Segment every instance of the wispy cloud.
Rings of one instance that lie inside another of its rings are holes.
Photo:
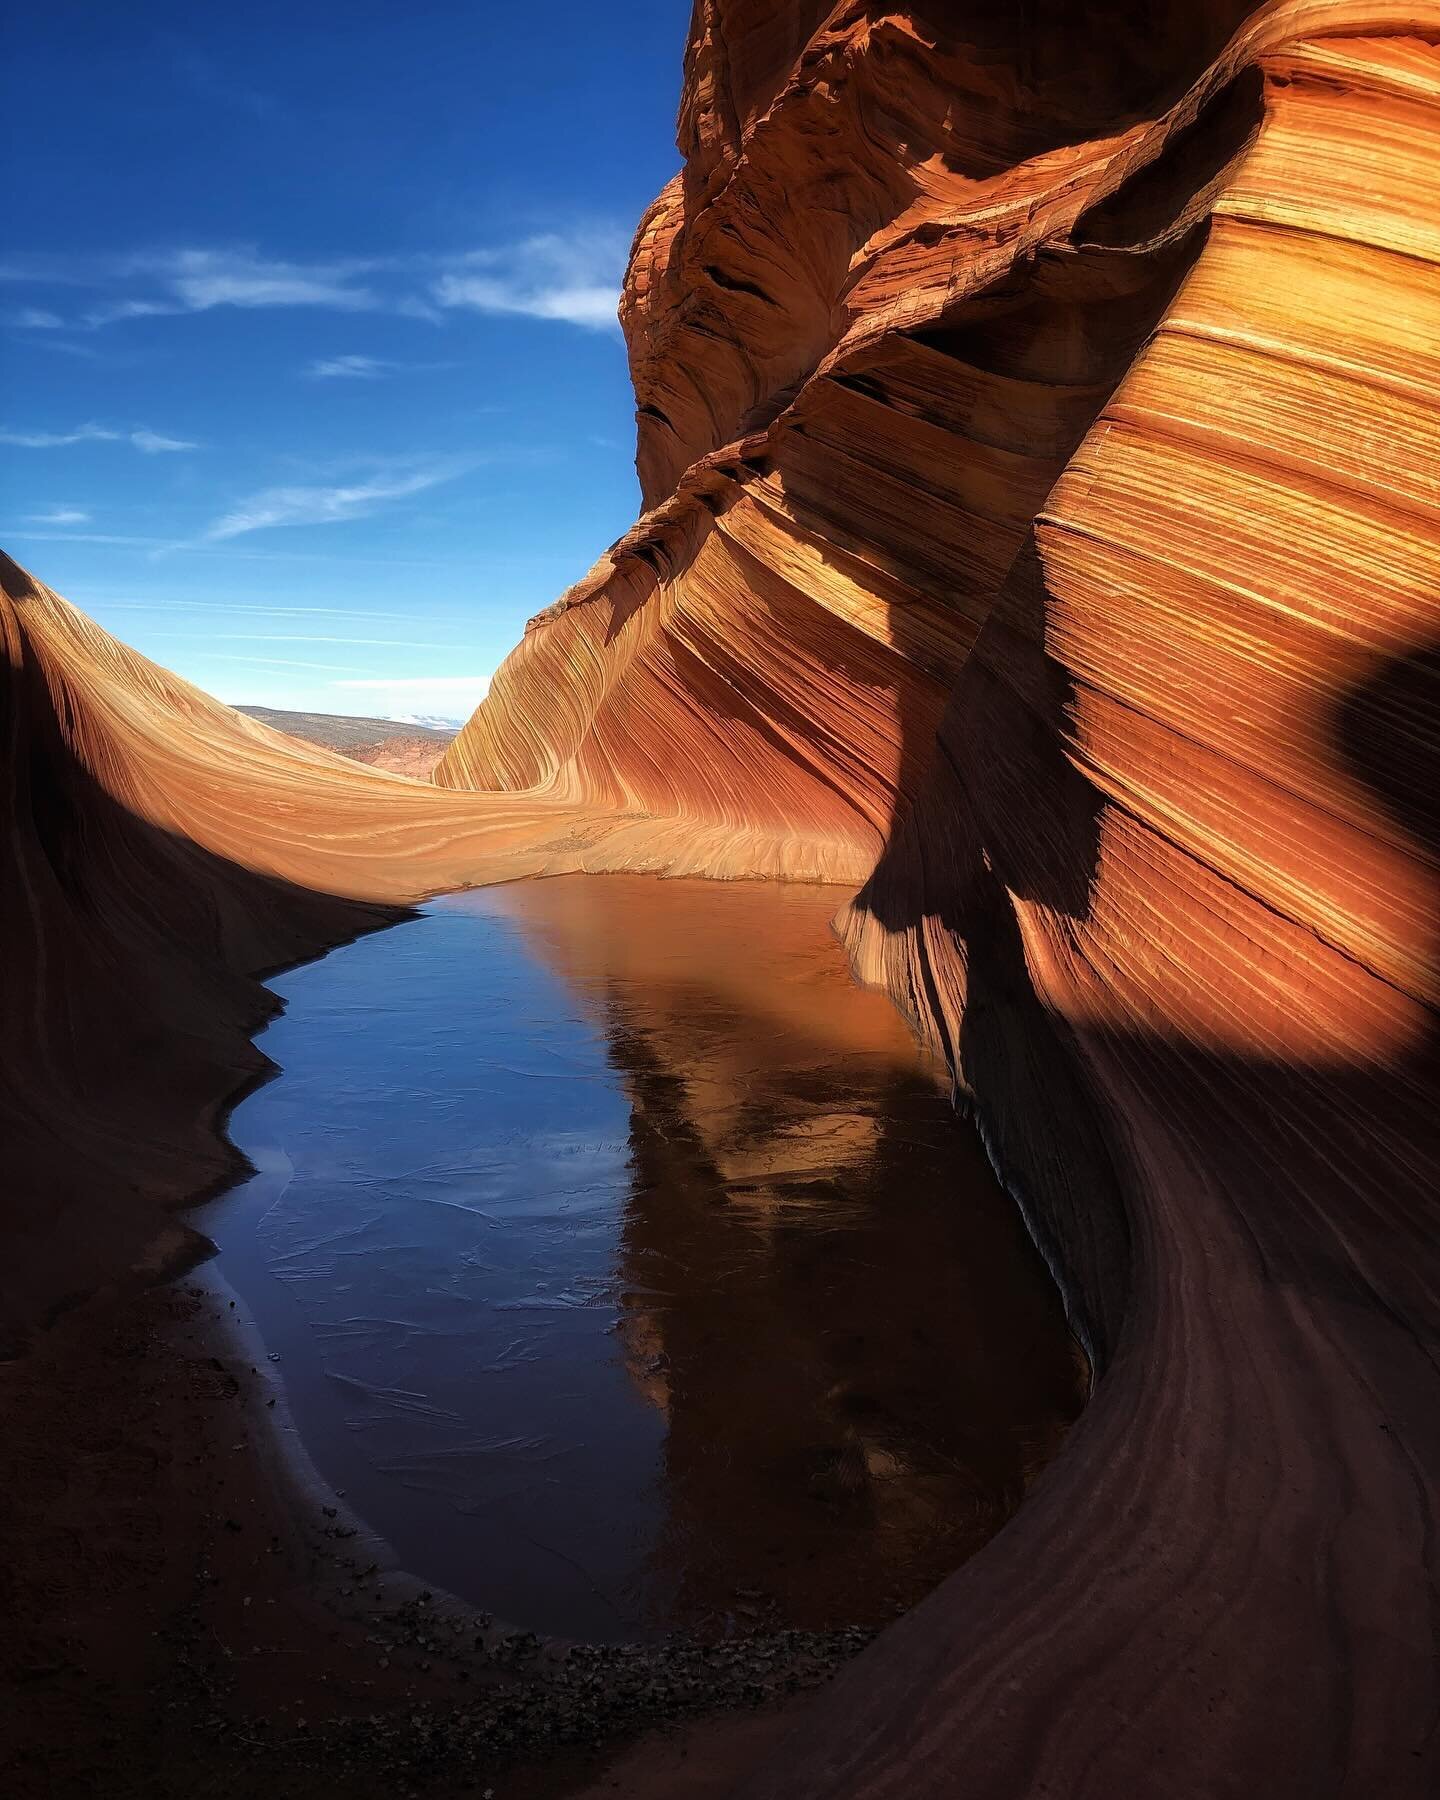
[[[258,618],[321,615],[333,618],[347,618],[368,622],[379,619],[438,625],[444,622],[437,619],[417,619],[414,613],[316,606],[270,605],[247,605],[244,609],[245,616]],[[227,602],[213,600],[189,601],[174,599],[149,599],[111,598],[100,596],[92,603],[113,610],[140,611],[200,611],[214,616],[226,610]]]
[[[334,378],[374,380],[388,373],[397,366],[392,362],[363,355],[342,355],[328,359],[319,359],[309,364],[304,373],[313,378]]]
[[[155,454],[190,451],[200,448],[198,443],[169,437],[144,429],[140,429],[130,433],[130,442],[144,453]]]
[[[151,549],[164,547],[165,540],[153,537],[98,533],[84,531],[44,529],[36,530],[21,528],[9,532],[10,538],[31,542],[78,542]]]
[[[44,526],[68,526],[88,523],[91,515],[86,511],[70,507],[57,507],[46,513],[27,515],[24,522]]]
[[[196,311],[225,304],[241,307],[315,306],[364,311],[377,303],[371,289],[356,283],[359,276],[376,267],[373,263],[355,260],[308,264],[263,259],[251,251],[185,250],[160,263],[158,272],[171,284],[179,300]]]
[[[332,634],[248,633],[215,633],[207,631],[204,635],[206,642],[228,642],[237,641],[279,643],[315,643],[338,644],[408,650],[415,649],[454,651],[454,645],[408,639],[399,640]]]
[[[64,328],[64,321],[58,314],[45,309],[34,307],[26,307],[21,309],[11,317],[10,323],[19,328],[29,330],[47,330]]]
[[[248,656],[225,653],[212,656],[209,660],[219,662],[237,663],[258,666],[301,669],[342,674],[354,672],[351,665],[333,665],[304,661]],[[341,682],[330,685],[347,685]]]
[[[344,486],[297,486],[268,488],[248,498],[210,525],[201,536],[205,542],[222,541],[250,532],[284,526],[338,523],[366,516],[386,502],[419,493],[456,477],[469,464],[453,462],[398,475],[384,476]]]
[[[50,529],[34,530],[19,529],[10,533],[13,538],[41,542],[83,542],[107,545],[143,548],[162,548],[167,541],[156,537],[112,534],[67,530],[62,533]]]
[[[592,329],[617,330],[616,312],[628,244],[618,233],[607,230],[587,230],[568,235],[550,233],[533,236],[508,247],[472,251],[461,257],[432,284],[432,295],[442,307],[556,320]]]
[[[93,331],[128,320],[206,312],[219,308],[314,308],[346,313],[381,312],[435,322],[458,310],[550,320],[597,330],[612,330],[627,249],[626,234],[607,225],[587,224],[465,250],[420,252],[399,256],[344,256],[314,261],[267,255],[258,245],[188,246],[82,258],[13,254],[0,261],[0,281],[95,290],[97,299],[68,320],[57,310],[37,305],[16,316],[38,331],[73,325]],[[345,356],[312,364],[312,374],[373,378],[385,369],[379,359]]]
[[[414,362],[380,358],[361,354],[346,354],[312,361],[302,372],[311,379],[377,380],[399,374],[429,372],[456,368],[456,363],[440,361]]]
[[[384,265],[372,259],[344,259],[314,263],[264,257],[252,246],[225,249],[189,248],[135,255],[121,260],[114,273],[120,278],[148,282],[156,292],[109,302],[84,314],[86,324],[96,327],[130,318],[205,311],[226,305],[239,308],[316,307],[344,311],[376,310],[384,304],[380,294],[362,279]]]
[[[0,283],[107,291],[112,297],[81,312],[71,323],[93,329],[128,319],[202,312],[217,308],[316,307],[351,312],[389,308],[401,311],[399,295],[383,296],[368,283],[368,275],[400,266],[377,258],[345,258],[311,262],[265,256],[253,245],[219,247],[188,247],[79,258],[14,254],[0,260]],[[38,307],[24,310],[55,320],[52,330],[68,323],[58,312]],[[421,310],[434,312],[423,300]]]
[[[460,569],[474,574],[494,569],[492,559],[479,555],[466,557],[341,555],[334,552],[277,548],[262,550],[240,548],[232,541],[214,543],[201,538],[180,541],[152,536],[106,534],[70,530],[36,529],[20,526],[7,532],[12,539],[34,542],[79,541],[146,550],[153,561],[157,552],[166,555],[181,553],[243,561],[292,564],[311,564],[327,569],[350,567],[373,572],[378,567],[428,571]]]
[[[119,441],[122,434],[92,425],[83,425],[67,433],[31,432],[19,432],[0,428],[0,442],[11,446],[36,449],[62,447],[90,441]]]
[[[64,447],[87,442],[127,442],[137,449],[147,454],[188,451],[200,448],[195,442],[165,436],[144,428],[122,431],[87,422],[67,432],[21,432],[0,428],[0,443],[22,448],[41,449]]]

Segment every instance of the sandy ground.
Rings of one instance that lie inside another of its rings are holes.
[[[371,748],[347,753],[353,760],[416,780],[427,781],[447,746],[444,741],[437,743],[426,737],[397,735]]]
[[[279,1462],[263,1413],[278,1392],[228,1328],[225,1299],[187,1279],[139,1292],[101,1294],[62,1316],[23,1359],[0,1365],[0,1408],[5,1448],[0,1605],[0,1790],[11,1796],[256,1797],[490,1795],[493,1800],[545,1800],[561,1794],[636,1800],[722,1795],[740,1770],[764,1761],[816,1681],[863,1642],[863,1634],[640,1651],[546,1648],[398,1575],[345,1512],[343,1498],[305,1490]]]

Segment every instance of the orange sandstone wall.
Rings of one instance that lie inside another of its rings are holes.
[[[1440,10],[1343,3],[1208,7],[775,7],[697,5],[679,130],[687,165],[641,223],[622,309],[635,377],[645,518],[530,631],[435,777],[449,785],[552,793],[686,826],[692,868],[864,874],[839,922],[856,961],[943,1049],[1062,1284],[1101,1378],[1087,1422],[1016,1525],[860,1662],[755,1792],[814,1796],[1420,1793],[1437,1781],[1433,1528],[1440,1474],[1440,1264],[1436,1257],[1435,808],[1440,570]]]

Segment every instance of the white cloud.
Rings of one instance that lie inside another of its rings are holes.
[[[95,268],[86,285],[103,285],[116,279],[147,282],[158,291],[151,294],[118,299],[89,310],[84,321],[92,329],[131,318],[203,312],[226,305],[238,308],[317,307],[343,311],[377,310],[387,303],[370,285],[359,278],[386,266],[373,259],[343,259],[313,263],[265,257],[252,246],[229,248],[184,248],[163,252],[149,252],[122,258],[108,268]]]
[[[64,321],[58,314],[44,309],[27,306],[14,315],[11,322],[17,327],[34,330],[58,329],[63,327]]]
[[[90,441],[120,441],[121,433],[91,424],[85,424],[68,433],[22,432],[0,429],[0,443],[26,448],[47,448],[62,447]]]
[[[454,646],[438,643],[413,640],[396,640],[324,634],[256,633],[208,632],[204,633],[206,642],[233,641],[245,641],[275,643],[329,643],[406,650],[414,649],[453,650]]]
[[[64,447],[86,442],[126,442],[147,454],[193,450],[199,447],[195,442],[167,437],[144,428],[122,431],[87,423],[66,432],[22,432],[0,429],[0,443],[18,447],[36,449]]]
[[[311,379],[377,380],[399,374],[422,373],[453,369],[459,365],[446,361],[402,361],[357,354],[345,354],[313,360],[302,372]]]
[[[187,246],[105,256],[61,258],[18,254],[0,261],[0,281],[94,289],[98,299],[74,322],[92,331],[127,320],[209,312],[217,308],[309,307],[346,313],[381,312],[436,323],[455,310],[552,320],[597,330],[612,330],[627,250],[625,233],[593,223],[572,230],[539,233],[505,245],[460,252],[414,253],[404,256],[298,259],[266,255],[257,245]],[[60,315],[34,306],[14,319],[40,331],[65,324]],[[381,369],[325,367],[324,374],[376,375]],[[361,365],[378,359],[340,357],[326,362]]]
[[[353,665],[333,665],[312,662],[222,653],[208,656],[207,661],[234,663],[255,666],[300,669],[330,673],[352,673]],[[347,685],[343,683],[332,683],[331,685]]]
[[[18,530],[10,534],[13,538],[41,542],[82,542],[103,544],[109,546],[142,547],[164,547],[165,541],[158,538],[74,531],[68,530],[62,534],[52,530]]]
[[[506,248],[478,250],[460,258],[432,284],[432,293],[440,306],[561,321],[592,329],[617,329],[616,314],[627,246],[620,234],[602,229],[565,234],[551,233],[534,236]]]
[[[368,310],[379,303],[369,287],[354,284],[357,276],[375,268],[374,262],[350,260],[312,265],[264,259],[252,251],[183,250],[174,254],[164,273],[178,298],[194,311],[221,305],[244,307],[319,306],[348,310]]]
[[[367,622],[377,619],[400,621],[413,625],[418,622],[443,624],[443,621],[419,618],[412,612],[396,612],[315,606],[273,605],[247,605],[244,609],[245,616],[257,618],[320,615],[353,619]],[[175,611],[199,611],[215,616],[224,611],[224,603],[211,600],[109,598],[100,595],[92,603],[112,610]],[[157,542],[161,540],[135,540],[142,542]]]
[[[413,495],[459,475],[464,465],[451,464],[344,486],[297,486],[266,489],[242,502],[211,525],[202,535],[205,542],[221,541],[253,531],[277,527],[342,522],[365,516],[384,502]]]
[[[26,519],[27,523],[45,526],[64,526],[88,523],[91,515],[86,511],[69,507],[57,507],[46,513],[28,515]]]
[[[343,355],[328,359],[319,359],[311,363],[305,372],[311,378],[325,378],[376,379],[398,366],[391,362],[363,355]]]
[[[167,437],[145,429],[141,429],[130,433],[130,441],[135,447],[148,454],[190,451],[199,448],[198,443]]]

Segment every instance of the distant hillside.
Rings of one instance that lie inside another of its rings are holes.
[[[325,747],[351,759],[417,779],[427,779],[432,768],[456,733],[457,728],[358,716],[289,711],[244,704],[234,709],[286,735]]]
[[[441,749],[456,735],[456,728],[409,720],[402,722],[380,718],[280,710],[257,705],[240,705],[234,709],[287,734],[347,754],[357,749],[371,748],[386,740],[397,736],[433,738]]]

